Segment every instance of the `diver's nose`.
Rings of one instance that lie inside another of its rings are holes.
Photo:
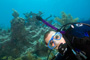
[[[52,42],[52,46],[55,46],[54,42],[53,44]]]

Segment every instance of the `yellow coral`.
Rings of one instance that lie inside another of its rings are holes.
[[[7,57],[8,56],[4,56],[3,58],[2,56],[2,59],[6,59]]]
[[[35,60],[35,59],[31,52],[28,52],[27,55],[28,60]]]
[[[14,59],[17,60],[22,60],[22,57],[18,57],[20,58]]]
[[[78,21],[80,19],[78,18],[73,19],[73,17],[69,14],[70,15],[66,15],[63,11],[62,13],[62,18],[60,19],[59,17],[55,17],[54,21],[55,20],[56,20],[62,24],[60,25],[64,25],[68,23],[73,23]]]
[[[9,55],[8,60],[13,60],[12,56],[10,56]]]
[[[37,60],[43,60],[41,58],[37,58]]]

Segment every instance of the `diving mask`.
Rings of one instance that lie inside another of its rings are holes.
[[[51,38],[48,43],[48,47],[51,49],[55,48],[58,43],[59,45],[59,42],[57,41],[61,40],[62,34],[60,32],[56,32]]]

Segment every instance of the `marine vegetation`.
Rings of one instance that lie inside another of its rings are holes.
[[[42,42],[44,42],[43,37],[44,39],[44,34],[49,30],[53,30],[49,27],[48,27],[41,22],[36,19],[37,14],[39,16],[44,16],[41,14],[44,14],[40,11],[37,13],[29,12],[31,13],[26,13],[22,14],[26,17],[24,18],[19,17],[19,13],[15,10],[13,8],[13,14],[12,12],[13,19],[11,21],[11,28],[10,28],[6,30],[5,30],[1,28],[0,29],[0,60],[46,60],[46,58],[48,55],[48,50],[49,50],[46,46],[45,48],[45,43]],[[63,25],[70,22],[76,22],[78,19],[79,18],[73,19],[71,15],[69,15],[67,16],[63,11],[62,19],[61,19],[58,17],[55,18],[56,21],[57,19],[61,24],[62,25]],[[56,22],[52,22],[55,20],[54,19],[48,19],[52,17],[52,15],[51,15],[45,19],[47,22],[57,27],[58,28],[60,28],[60,24]]]
[[[69,13],[67,16],[65,12],[62,12],[62,18],[56,17],[55,16],[55,21],[56,19],[59,23],[60,22],[61,25],[64,25],[68,23],[73,23],[78,21],[80,19],[78,18],[73,19],[73,18]]]

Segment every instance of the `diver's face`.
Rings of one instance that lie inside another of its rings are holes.
[[[58,49],[59,46],[62,42],[63,44],[66,43],[63,37],[62,36],[60,40],[52,40],[55,42],[51,44],[53,45],[51,46],[56,46],[55,49]],[[55,35],[56,32],[55,31],[51,31],[45,39],[45,41],[48,45],[50,39],[51,39],[53,35]],[[59,36],[57,38],[58,39],[61,37]],[[54,38],[56,38],[56,37],[57,36],[53,37]],[[55,44],[54,45],[54,43],[55,43]]]

